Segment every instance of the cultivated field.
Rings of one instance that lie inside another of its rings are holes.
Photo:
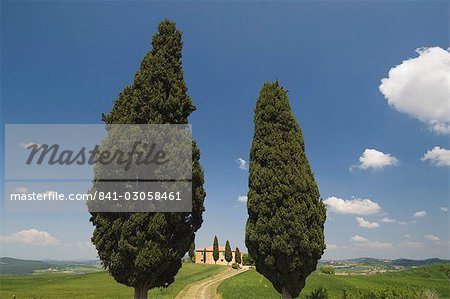
[[[59,273],[49,274],[10,276],[0,276],[0,299],[12,299],[15,294],[15,299],[30,298],[40,299],[51,298],[59,299],[66,298],[133,298],[133,289],[118,283],[106,272],[101,272],[85,274],[63,274]],[[174,283],[166,289],[154,289],[149,292],[149,298],[161,298],[166,299],[175,297],[181,289],[194,282],[211,276],[225,269],[227,266],[215,266],[198,264],[184,263],[176,277]]]

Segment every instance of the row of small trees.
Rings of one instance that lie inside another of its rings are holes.
[[[258,271],[271,281],[275,289],[286,298],[297,297],[305,284],[306,277],[314,270],[325,249],[324,236],[324,226],[326,211],[306,155],[302,132],[291,110],[287,92],[277,81],[263,84],[256,105],[254,119],[254,133],[249,162],[249,186],[247,207],[249,216],[246,227],[246,247]],[[90,220],[95,227],[92,239],[104,267],[108,269],[116,281],[134,288],[136,299],[147,298],[148,289],[158,287],[166,287],[172,283],[181,265],[181,260],[193,244],[196,231],[202,226],[205,194],[203,169],[200,164],[200,151],[194,140],[192,146],[192,211],[184,213],[92,213]],[[158,25],[158,31],[153,37],[151,50],[144,57],[132,83],[123,89],[109,114],[102,115],[102,120],[107,124],[187,124],[189,116],[196,108],[188,94],[182,68],[182,44],[181,33],[172,21],[165,20]],[[225,257],[228,262],[232,260],[231,247],[227,240]]]
[[[214,237],[213,246],[213,259],[215,263],[219,260],[220,253],[219,250],[219,244],[217,236]],[[227,239],[225,246],[225,248],[224,257],[228,265],[232,260],[233,259],[231,247],[229,242]],[[241,264],[242,260],[241,259],[241,255],[240,251],[238,247],[236,247],[235,252],[235,263],[240,264]]]

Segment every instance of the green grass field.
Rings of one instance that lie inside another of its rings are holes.
[[[307,280],[306,287],[303,289],[299,298],[304,298],[314,289],[321,287],[327,288],[331,298],[342,298],[343,291],[346,289],[354,289],[381,290],[389,287],[400,288],[429,289],[434,291],[440,295],[440,298],[450,298],[450,280],[442,269],[450,270],[450,265],[434,265],[404,271],[366,276],[359,275],[351,276],[329,275],[320,273],[317,271],[310,275]],[[250,270],[226,280],[220,284],[218,291],[224,299],[267,298],[280,298],[280,296],[274,289],[268,280],[254,270]]]
[[[133,289],[117,283],[108,273],[104,272],[85,274],[52,274],[32,275],[10,276],[0,276],[0,299],[11,299],[16,294],[16,299],[29,298],[103,298],[133,298]],[[176,277],[175,281],[172,285],[165,289],[154,289],[149,292],[149,298],[174,298],[181,289],[193,282],[210,276],[224,269],[225,266],[214,266],[198,264],[184,263]]]

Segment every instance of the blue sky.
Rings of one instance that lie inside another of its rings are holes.
[[[240,169],[236,159],[241,158],[247,161],[253,133],[253,111],[262,83],[277,79],[288,90],[293,111],[304,133],[307,153],[323,199],[334,197],[342,199],[343,209],[329,207],[326,231],[327,250],[324,258],[344,258],[366,256],[387,258],[408,257],[412,258],[449,257],[449,214],[449,170],[447,162],[434,159],[422,160],[426,152],[436,147],[449,149],[449,135],[430,128],[433,117],[421,114],[430,104],[427,97],[418,100],[421,106],[415,110],[401,105],[402,98],[393,91],[391,106],[379,88],[382,78],[387,78],[390,70],[408,58],[418,58],[417,47],[449,48],[448,2],[397,1],[393,2],[180,2],[104,2],[2,1],[1,13],[1,123],[100,124],[100,114],[111,109],[113,101],[126,84],[131,82],[142,58],[150,48],[150,41],[159,21],[167,17],[175,21],[183,34],[183,68],[190,95],[198,109],[189,118],[202,153],[201,163],[204,167],[207,193],[203,225],[196,237],[198,247],[210,245],[215,234],[223,244],[226,239],[243,250],[247,213],[245,203],[238,201],[238,197],[247,193],[247,171]],[[1,255],[23,258],[93,258],[96,254],[88,243],[93,229],[86,213],[11,213],[1,208]],[[34,233],[37,241],[32,244],[20,238]],[[448,125],[448,111],[435,119]],[[366,149],[377,150],[367,152],[362,164],[357,164]],[[391,223],[382,223],[384,217],[397,220]],[[367,223],[361,227],[356,217]]]

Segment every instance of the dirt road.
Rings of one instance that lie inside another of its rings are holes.
[[[230,277],[248,270],[246,266],[245,268],[237,270],[236,269],[228,268],[215,275],[205,279],[196,282],[186,287],[180,291],[176,297],[176,299],[216,299],[220,298],[216,292],[218,287],[221,282]]]

